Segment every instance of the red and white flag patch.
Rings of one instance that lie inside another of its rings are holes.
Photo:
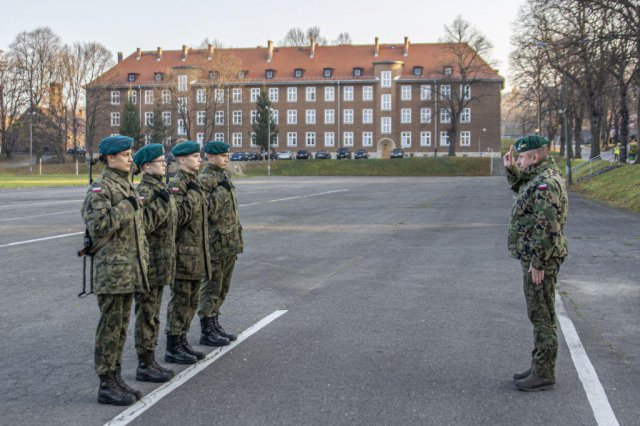
[[[102,192],[102,188],[100,187],[93,187],[91,190],[91,192],[96,193],[100,193]]]
[[[171,192],[175,194],[181,191],[180,190],[178,187],[172,187],[171,190]]]
[[[539,184],[537,187],[538,190],[546,190],[548,189],[548,185],[545,183],[541,183],[543,184]]]

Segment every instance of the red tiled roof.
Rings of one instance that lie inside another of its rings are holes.
[[[375,45],[316,46],[314,58],[310,58],[310,47],[274,47],[272,62],[267,62],[268,52],[267,47],[214,49],[233,56],[238,60],[240,69],[248,71],[246,81],[292,81],[294,70],[298,68],[304,69],[304,78],[294,80],[330,80],[323,77],[323,68],[334,68],[333,79],[354,79],[352,72],[355,66],[363,69],[361,78],[370,79],[374,77],[373,62],[400,61],[404,63],[401,78],[413,78],[413,66],[423,67],[423,78],[441,78],[442,65],[455,63],[450,50],[442,43],[418,43],[409,45],[409,55],[403,56],[404,44],[379,44],[379,56],[374,56]],[[143,51],[138,61],[136,51],[106,72],[100,79],[102,84],[129,84],[126,76],[130,73],[138,74],[135,84],[154,84],[154,73],[159,72],[167,74],[173,73],[173,67],[196,67],[206,69],[211,67],[207,49],[189,49],[186,61],[182,61],[182,50],[163,51],[161,61],[157,60],[157,51]],[[484,61],[480,59],[482,71],[479,78],[502,81],[502,77]],[[267,69],[274,69],[276,73],[273,79],[265,80],[264,76]]]

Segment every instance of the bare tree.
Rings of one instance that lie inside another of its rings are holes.
[[[22,85],[23,81],[17,77],[18,72],[16,61],[9,53],[4,53],[0,52],[0,136],[2,153],[10,160],[18,137],[18,133],[15,124],[25,109],[28,101],[24,95],[24,90]]]
[[[289,29],[279,44],[283,46],[310,46],[312,39],[315,39],[316,44],[321,45],[327,45],[327,39],[320,34],[320,28],[316,26],[309,28],[305,31],[298,27]]]
[[[338,35],[338,36],[333,42],[332,44],[337,45],[349,45],[353,44],[352,39],[348,32],[343,32]]]

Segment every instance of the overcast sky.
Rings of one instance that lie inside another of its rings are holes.
[[[508,79],[508,60],[511,28],[522,0],[509,1],[447,0],[402,0],[398,1],[370,0],[361,1],[333,0],[310,2],[303,0],[238,1],[192,0],[173,1],[113,0],[98,3],[85,0],[0,0],[0,50],[6,50],[19,32],[49,25],[67,44],[77,41],[99,41],[114,53],[121,50],[126,56],[139,47],[145,50],[152,50],[159,46],[166,50],[180,49],[183,44],[197,47],[206,37],[219,40],[227,47],[246,47],[265,46],[269,39],[278,44],[289,28],[319,26],[323,36],[330,40],[342,32],[349,32],[355,44],[372,44],[375,36],[379,36],[381,43],[401,43],[406,35],[413,42],[437,42],[444,32],[444,26],[460,15],[488,37],[494,46],[493,55],[501,75]]]

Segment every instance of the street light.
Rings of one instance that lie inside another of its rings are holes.
[[[479,137],[479,143],[478,141],[479,149],[479,154],[481,158],[482,156],[481,145],[481,141],[482,135],[484,135],[486,131],[486,128],[484,128],[483,127],[482,132]]]
[[[270,162],[271,158],[270,152],[271,148],[271,117],[273,109],[270,107],[268,107],[268,122],[267,120],[268,128],[267,149],[266,148],[267,158],[267,176],[270,176],[271,172],[271,166]]]

